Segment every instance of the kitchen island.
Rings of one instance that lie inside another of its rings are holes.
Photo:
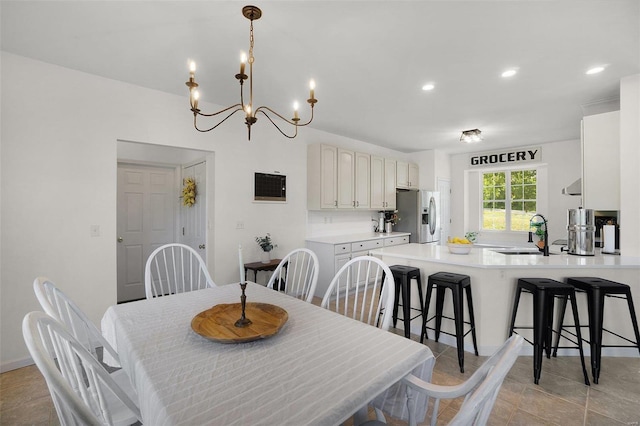
[[[601,254],[598,248],[596,256],[576,256],[567,254],[553,253],[547,257],[530,250],[531,254],[512,254],[524,250],[509,248],[472,248],[468,255],[450,254],[446,245],[424,244],[407,244],[373,250],[369,252],[389,265],[401,264],[421,268],[423,286],[426,286],[428,275],[441,271],[469,275],[471,279],[479,355],[491,355],[507,339],[514,295],[518,278],[533,277],[548,278],[560,281],[572,276],[599,277],[630,285],[636,309],[640,306],[640,258],[634,257]],[[626,301],[622,299],[606,298],[604,310],[604,327],[626,337],[633,337],[633,332]],[[515,325],[532,325],[532,304],[530,295],[524,294],[521,299]],[[603,348],[603,356],[639,356],[637,348]],[[588,320],[586,296],[578,294],[577,298],[581,323],[586,326]],[[629,344],[605,332],[602,340],[604,344]],[[451,294],[446,294],[444,315],[452,317]],[[420,318],[412,320],[411,328],[413,333],[420,335]],[[442,322],[443,331],[454,332],[453,321]],[[455,339],[447,335],[441,335],[440,341],[455,346]],[[435,292],[429,310],[429,318],[435,313]],[[472,351],[470,338],[465,340],[465,350]],[[559,352],[577,356],[577,349]],[[569,309],[565,324],[572,324]],[[416,298],[412,303],[412,307],[420,307]],[[531,338],[526,329],[522,330],[524,337]],[[589,354],[588,345],[584,345],[585,355]],[[561,346],[571,344],[561,341]],[[465,321],[469,318],[465,309]],[[431,331],[428,338],[434,338]]]

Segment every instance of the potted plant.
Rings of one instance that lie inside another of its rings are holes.
[[[262,260],[261,258],[262,263],[269,263],[271,260],[271,251],[278,246],[272,242],[269,232],[263,237],[259,236],[255,239],[258,244],[262,250]]]

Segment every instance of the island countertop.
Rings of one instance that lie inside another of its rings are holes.
[[[601,254],[598,249],[596,256],[577,256],[566,254],[552,254],[547,257],[537,254],[524,255],[502,254],[496,251],[523,250],[516,248],[485,248],[475,247],[466,255],[450,253],[446,245],[424,244],[407,244],[371,250],[370,253],[389,265],[398,264],[420,268],[423,286],[427,285],[428,277],[432,274],[445,271],[470,276],[473,298],[479,355],[490,355],[508,338],[511,313],[518,279],[528,277],[546,278],[563,282],[569,277],[599,277],[630,285],[636,307],[640,305],[640,258],[627,256]],[[605,309],[604,327],[623,336],[633,336],[625,299],[606,298]],[[519,306],[517,324],[531,326],[533,315],[532,298],[524,296]],[[607,347],[603,349],[603,356],[638,356],[637,348],[619,348]],[[577,298],[579,314],[582,322],[588,317],[586,296],[580,294]],[[454,318],[450,296],[445,296],[444,317]],[[421,329],[421,320],[419,316],[411,322],[411,331],[419,336]],[[602,342],[608,345],[620,344],[615,335],[605,335]],[[411,292],[411,307],[419,309],[420,305],[416,292]],[[455,346],[455,338],[442,334],[439,341]],[[451,333],[455,332],[452,321],[443,321],[442,328]],[[435,297],[431,298],[428,318],[432,317],[435,310]],[[472,351],[470,339],[465,339],[465,350]],[[567,354],[578,355],[576,350],[566,349]],[[531,354],[531,346],[526,345],[525,353]],[[430,338],[435,337],[430,329]],[[587,346],[585,356],[590,353]],[[403,327],[400,320],[397,327]],[[625,313],[616,316],[616,312]]]
[[[501,251],[521,251],[521,249],[481,248],[472,248],[470,254],[451,254],[446,245],[426,244],[412,244],[402,245],[382,248],[370,251],[372,255],[419,261],[423,261],[448,265],[456,265],[475,268],[485,268],[508,269],[514,268],[569,269],[583,268],[604,269],[640,269],[640,258],[636,257],[603,254],[599,253],[593,256],[582,256],[570,255],[566,253],[553,253],[548,256],[543,256],[539,254],[529,254],[519,255],[498,253]]]

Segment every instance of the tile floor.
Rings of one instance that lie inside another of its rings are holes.
[[[561,357],[544,360],[540,385],[534,385],[532,377],[532,357],[521,356],[505,380],[489,421],[490,425],[640,425],[640,357],[630,358],[604,358],[599,385],[588,387],[583,384],[579,357]],[[34,365],[0,374],[0,425],[59,425],[58,419],[44,380]],[[434,383],[446,385],[458,383],[469,377],[485,358],[475,356],[470,353],[465,353],[465,374],[459,372],[455,348],[429,340],[427,344],[437,356],[433,378]],[[437,424],[446,424],[455,414],[461,401],[442,401]],[[405,423],[388,419],[390,425],[400,425]]]

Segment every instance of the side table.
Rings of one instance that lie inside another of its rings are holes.
[[[280,263],[282,259],[273,259],[268,263],[257,262],[249,263],[244,263],[245,275],[246,276],[248,270],[254,271],[254,282],[258,283],[257,282],[257,271],[274,271]]]

